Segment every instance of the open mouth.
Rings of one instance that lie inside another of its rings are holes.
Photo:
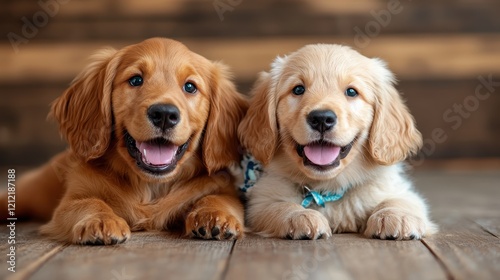
[[[354,143],[354,140],[346,146],[341,147],[325,141],[321,140],[310,143],[306,145],[297,145],[296,149],[299,156],[303,158],[304,165],[312,167],[319,170],[328,170],[336,167],[340,165],[340,160],[346,157],[350,151]]]
[[[166,139],[160,137],[143,142],[137,141],[125,130],[125,140],[128,151],[131,157],[135,159],[138,166],[143,170],[154,175],[163,175],[168,173],[175,169],[177,162],[181,159],[189,144],[189,140],[185,143],[179,146],[172,143]]]

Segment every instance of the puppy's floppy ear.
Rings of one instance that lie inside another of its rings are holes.
[[[415,122],[413,117],[404,103],[400,95],[394,86],[394,76],[386,67],[386,63],[379,59],[371,59],[375,67],[374,87],[376,98],[374,117],[370,132],[369,145],[369,150],[372,157],[377,163],[384,165],[390,165],[403,160],[408,156],[416,154],[422,145],[422,138],[420,132],[416,129]]]
[[[245,117],[238,128],[238,132],[239,138],[243,146],[259,161],[265,165],[269,163],[273,157],[277,146],[278,138],[278,130],[276,116],[276,105],[277,107],[276,97],[271,91],[271,85],[272,79],[270,74],[266,72],[262,72],[256,82],[252,91],[252,97],[249,109]]]
[[[103,49],[91,57],[91,62],[73,81],[69,88],[62,95],[53,102],[50,115],[54,117],[59,124],[60,132],[69,143],[71,150],[87,161],[102,156],[108,147],[110,142],[112,130],[111,95],[112,85],[118,62],[113,60],[117,52],[115,49]]]
[[[248,107],[248,102],[244,96],[239,93],[230,78],[226,66],[220,63],[214,62],[213,65],[215,69],[212,71],[211,86],[210,109],[205,131],[203,143],[203,156],[204,162],[210,174],[211,173],[239,162],[241,155],[237,134],[238,125],[243,117]]]

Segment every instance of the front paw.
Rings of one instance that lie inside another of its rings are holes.
[[[419,216],[400,209],[381,209],[372,214],[367,221],[367,227],[364,233],[365,236],[374,238],[392,240],[400,240],[421,239],[426,232],[430,224],[426,219]]]
[[[315,210],[309,209],[299,210],[292,213],[287,223],[287,226],[283,228],[280,237],[290,239],[312,240],[316,239],[329,238],[331,235],[331,230],[327,218],[319,212]]]
[[[85,219],[77,223],[73,228],[73,238],[72,242],[75,244],[88,245],[113,245],[125,242],[130,236],[130,228],[124,219],[113,214],[100,214]]]
[[[191,212],[186,219],[186,233],[191,236],[197,238],[206,239],[229,240],[237,239],[243,236],[243,226],[235,216],[220,210],[209,208],[201,208]]]

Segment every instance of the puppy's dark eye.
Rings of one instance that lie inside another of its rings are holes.
[[[345,92],[346,95],[350,97],[354,97],[358,96],[358,92],[353,88],[348,88]]]
[[[132,77],[128,80],[128,81],[130,85],[134,87],[141,86],[143,83],[143,79],[140,75],[136,75]]]
[[[196,85],[190,82],[186,82],[183,87],[183,89],[185,92],[193,94],[196,93],[197,90]]]
[[[296,95],[301,95],[305,93],[305,87],[301,85],[299,85],[295,86],[292,90],[292,93]]]

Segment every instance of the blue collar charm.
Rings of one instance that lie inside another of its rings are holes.
[[[240,185],[240,190],[245,193],[252,187],[253,187],[261,176],[263,170],[262,166],[253,156],[248,153],[246,154],[245,154],[241,163],[241,165],[244,171],[244,181],[242,185]]]
[[[343,197],[344,193],[344,191],[339,192],[341,193],[325,192],[319,192],[312,190],[306,185],[303,186],[304,194],[304,198],[301,204],[304,208],[306,208],[310,207],[313,202],[317,204],[319,206],[324,208],[325,206],[325,202],[331,202],[339,200]]]

